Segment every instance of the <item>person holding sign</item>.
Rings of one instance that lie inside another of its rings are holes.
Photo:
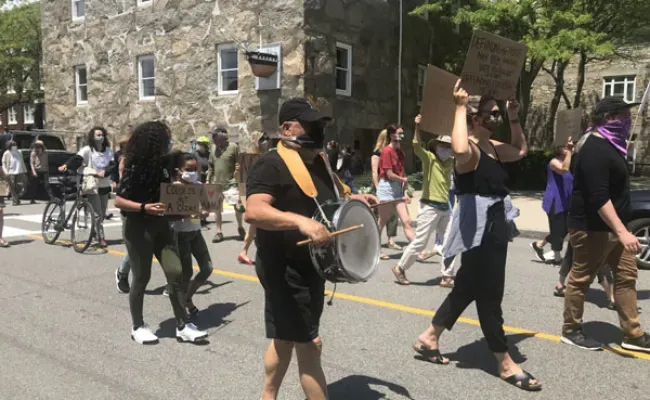
[[[130,337],[139,344],[153,344],[158,342],[158,338],[145,323],[143,317],[143,306],[145,290],[150,279],[153,255],[158,259],[167,279],[167,287],[177,326],[176,337],[179,341],[197,342],[207,337],[207,333],[198,330],[194,324],[189,321],[184,305],[185,295],[181,262],[175,237],[171,229],[169,217],[165,216],[165,204],[160,202],[161,194],[161,184],[170,182],[169,159],[167,155],[170,151],[171,133],[168,127],[162,122],[152,121],[137,126],[129,140],[124,157],[124,172],[119,184],[115,204],[121,211],[124,216],[123,235],[130,261],[133,277],[129,295],[130,308],[133,326]]]
[[[541,384],[531,375],[520,368],[509,355],[507,339],[504,332],[501,304],[503,300],[508,243],[517,231],[512,222],[518,211],[511,203],[507,186],[508,174],[503,164],[518,161],[527,154],[527,144],[518,118],[519,104],[515,101],[508,101],[507,108],[511,131],[511,143],[503,143],[490,138],[502,123],[502,114],[495,100],[484,95],[477,104],[469,105],[469,94],[462,88],[460,79],[455,85],[453,94],[456,105],[454,126],[452,131],[451,146],[455,159],[455,183],[458,200],[443,248],[443,258],[449,258],[461,253],[461,266],[456,276],[454,287],[437,311],[427,330],[421,333],[413,347],[424,359],[433,363],[446,365],[450,361],[441,355],[438,342],[445,329],[451,330],[457,320],[472,301],[476,302],[480,324],[489,348],[497,359],[501,379],[527,392],[541,390]]]

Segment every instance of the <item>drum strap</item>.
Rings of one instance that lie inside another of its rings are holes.
[[[311,198],[316,199],[318,193],[310,174],[297,151],[287,148],[282,142],[278,144],[277,151],[289,170],[294,180],[304,194]]]

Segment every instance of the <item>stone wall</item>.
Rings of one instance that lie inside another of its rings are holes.
[[[583,94],[583,102],[585,109],[585,120],[603,93],[603,79],[607,77],[624,76],[636,76],[636,102],[640,101],[646,88],[650,82],[650,46],[633,48],[623,50],[625,57],[618,57],[604,61],[594,61],[586,65],[585,80]],[[542,71],[536,80],[533,87],[533,117],[541,122],[530,124],[531,135],[538,135],[541,128],[541,123],[546,117],[555,86],[553,79],[550,75]],[[650,114],[646,111],[639,119],[635,133],[639,136],[638,145],[637,163],[650,164]],[[566,92],[572,102],[576,92],[578,70],[577,65],[578,60],[576,58],[568,67],[565,73],[565,82]],[[560,110],[566,108],[564,100],[560,104]],[[632,109],[634,116],[637,109]]]
[[[328,132],[328,138],[338,140],[341,144],[353,146],[355,140],[359,141],[361,154],[364,160],[369,160],[378,132],[390,123],[396,123],[398,118],[398,82],[399,4],[395,1],[371,0],[329,0],[309,2],[305,12],[306,58],[305,93],[312,96],[322,109],[332,113],[335,119]],[[403,106],[402,112],[407,138],[404,143],[410,171],[414,165],[410,141],[412,137],[412,119],[417,111],[417,63],[428,64],[428,41],[426,46],[410,49],[405,46],[403,54],[402,83]],[[352,45],[352,65],[353,71],[351,96],[336,95],[336,41]],[[428,32],[425,21],[420,18],[404,16],[405,33],[404,44],[409,43],[409,32],[413,35],[416,31],[407,29],[410,23],[418,24]],[[404,14],[412,9],[405,0]]]
[[[115,135],[125,133],[134,125],[152,119],[163,119],[170,125],[176,142],[185,146],[194,138],[206,134],[213,125],[226,125],[231,136],[238,136],[245,146],[248,138],[263,129],[277,128],[277,109],[281,99],[303,94],[304,55],[302,27],[304,19],[304,2],[299,0],[155,0],[151,6],[137,6],[136,0],[86,0],[86,18],[80,22],[72,22],[70,0],[41,0],[43,32],[45,94],[48,107],[47,129],[84,131],[95,125],[104,125]],[[235,95],[219,95],[217,89],[217,45],[239,41],[256,48],[258,41],[258,17],[261,13],[263,43],[282,43],[283,61],[281,90],[256,91],[254,78],[242,52],[239,53],[239,92]],[[152,101],[139,100],[138,85],[137,56],[154,53],[156,60],[156,98]],[[88,105],[76,106],[74,66],[86,63],[88,70]],[[69,137],[66,143],[75,143],[74,138]]]

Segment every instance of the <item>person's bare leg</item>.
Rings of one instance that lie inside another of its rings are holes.
[[[397,215],[402,222],[403,226],[404,233],[408,241],[411,242],[413,241],[415,234],[411,222],[411,218],[408,211],[407,205],[404,203],[398,203],[396,206]]]
[[[603,279],[601,283],[601,285],[606,294],[610,304],[615,304],[614,291],[614,285],[610,283],[607,279]]]
[[[2,208],[0,208],[0,244],[4,244],[5,242],[5,240],[3,238],[4,217],[4,209]],[[2,201],[2,198],[0,198],[0,201]]]
[[[217,210],[215,213],[215,217],[216,233],[222,233],[222,210]]]
[[[435,350],[439,350],[439,340],[441,336],[445,329],[443,326],[429,324],[426,330],[418,336],[418,341],[425,346],[430,349]],[[443,357],[444,362],[450,362],[447,358]]]
[[[509,353],[494,353],[495,357],[499,364],[499,369],[501,378],[505,378],[521,373],[522,369],[512,359]],[[529,384],[534,385],[538,384],[538,381],[534,379],[531,379]]]
[[[294,346],[294,343],[288,341],[273,339],[268,347],[264,357],[265,374],[262,391],[261,400],[276,400],[281,384],[290,364],[291,359]]]
[[[245,237],[243,246],[241,251],[239,255],[240,258],[247,262],[251,262],[248,256],[248,252],[255,238],[256,234],[256,227],[253,225],[249,225],[249,228]]]
[[[239,212],[240,211],[235,211],[235,215],[238,226],[238,228],[243,228],[243,213]]]
[[[328,400],[326,378],[321,363],[322,341],[319,337],[308,343],[296,343],[295,345],[300,377],[301,385],[308,400]]]

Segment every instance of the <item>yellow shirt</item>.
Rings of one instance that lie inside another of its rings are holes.
[[[414,152],[421,159],[423,170],[423,184],[422,199],[436,202],[445,203],[449,203],[449,192],[451,181],[451,175],[453,171],[454,161],[452,157],[443,162],[436,155],[422,147],[423,144],[414,139],[413,144]]]

